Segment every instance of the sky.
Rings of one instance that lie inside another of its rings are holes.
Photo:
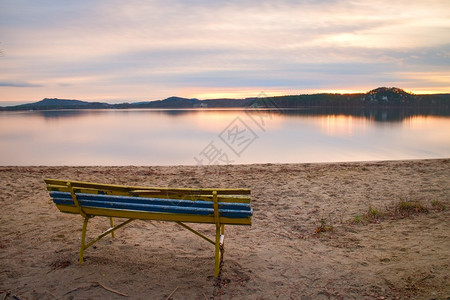
[[[348,0],[298,1],[224,1],[203,0],[183,1],[167,0],[163,1],[65,0],[53,1],[31,0],[0,0],[0,106],[37,101],[47,97],[116,103],[164,99],[171,96],[205,99],[227,97],[241,98],[258,96],[263,92],[267,95],[286,95],[322,92],[365,92],[381,86],[398,87],[414,93],[450,93],[450,0],[352,1]]]

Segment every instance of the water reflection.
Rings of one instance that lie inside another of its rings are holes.
[[[299,110],[293,110],[285,109],[274,111],[274,113],[283,114],[290,116],[320,116],[341,115],[365,118],[371,121],[382,122],[401,122],[405,119],[415,116],[450,116],[450,110],[440,110],[432,108],[425,108],[421,109],[415,108],[382,108],[370,107],[368,108],[310,108]]]
[[[339,135],[342,136],[353,136],[355,127],[355,122],[357,122],[360,130],[363,127],[367,126],[367,119],[363,118],[357,118],[352,116],[340,115],[327,115],[319,117],[321,121],[321,127],[324,134],[335,136]]]
[[[219,115],[234,115],[238,112],[245,112],[251,114],[267,114],[292,117],[341,115],[348,116],[365,118],[371,121],[380,122],[401,122],[406,119],[417,116],[439,116],[450,117],[450,109],[422,108],[393,108],[371,107],[361,108],[327,107],[325,108],[284,109],[187,109],[142,109],[118,110],[114,109],[82,110],[65,110],[43,111],[9,112],[2,112],[0,115],[13,114],[18,114],[24,117],[32,117],[39,116],[45,119],[57,119],[82,117],[94,115],[111,114],[131,114],[136,115],[140,114],[163,115],[177,117],[186,115],[210,114],[215,113]]]

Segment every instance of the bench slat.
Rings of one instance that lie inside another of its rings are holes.
[[[103,189],[114,191],[119,191],[131,193],[133,192],[137,194],[144,194],[147,192],[161,191],[161,193],[171,193],[171,192],[179,194],[198,195],[212,194],[213,191],[216,191],[218,195],[248,195],[251,193],[250,189],[213,189],[179,188],[157,187],[146,187],[128,186],[118,185],[104,184],[94,183],[75,181],[70,181],[72,187],[77,188]],[[64,180],[52,179],[48,179],[48,178],[43,180],[49,185],[65,187],[68,181]]]
[[[84,210],[86,214],[90,215],[110,217],[129,218],[135,219],[168,221],[192,223],[215,223],[214,216],[189,215],[179,214],[155,213],[150,212],[134,211],[112,209],[100,208],[86,207]],[[219,219],[221,224],[238,225],[251,225],[251,217],[243,218],[236,218],[220,217]],[[62,205],[56,204],[57,208],[62,212],[67,213],[79,214],[79,211],[77,207],[73,206]]]

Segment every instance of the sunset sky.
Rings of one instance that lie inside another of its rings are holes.
[[[85,1],[0,0],[0,105],[38,101],[45,97],[114,102],[152,100],[163,99],[172,96],[207,98],[232,97],[253,97],[263,92],[269,95],[297,94],[321,92],[364,92],[380,86],[396,86],[415,93],[450,93],[450,0],[366,1],[333,0],[315,1]]]

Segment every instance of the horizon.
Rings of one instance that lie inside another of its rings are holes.
[[[171,95],[187,98],[207,99],[256,97],[262,92],[269,96],[327,93],[363,93],[379,86],[398,87],[415,94],[437,94],[450,92],[450,44],[447,38],[450,31],[450,3],[443,1],[378,1],[374,3],[362,3],[346,0],[332,0],[316,3],[305,1],[286,1],[274,3],[268,1],[220,2],[197,1],[188,5],[181,1],[142,3],[131,1],[120,3],[79,1],[70,3],[31,1],[24,0],[0,3],[0,66],[0,106],[28,103],[45,98],[68,98],[86,101],[108,101],[112,103],[162,100]]]
[[[111,104],[117,104],[145,102],[162,101],[170,98],[195,99],[200,101],[211,100],[224,100],[229,99],[244,100],[250,98],[256,98],[261,97],[261,93],[266,97],[277,97],[296,96],[303,95],[326,94],[338,94],[342,95],[361,94],[365,94],[375,89],[371,89],[371,90],[364,92],[322,92],[303,94],[295,94],[273,95],[268,95],[262,91],[258,96],[243,98],[234,98],[228,97],[203,99],[195,98],[191,98],[180,96],[175,95],[167,97],[161,99],[145,100],[134,100],[132,99],[111,101],[107,99],[99,100],[92,100],[78,99],[67,97],[61,98],[49,97],[45,97],[41,99],[32,101],[24,101],[12,102],[10,101],[0,102],[0,107],[17,106],[17,105],[37,103],[46,99],[71,100],[81,101],[88,102],[97,102]],[[411,91],[407,91],[401,88],[395,87],[377,87],[380,88],[395,88],[400,89],[407,93],[414,95],[429,95],[450,94],[450,92],[436,93],[415,93]]]

